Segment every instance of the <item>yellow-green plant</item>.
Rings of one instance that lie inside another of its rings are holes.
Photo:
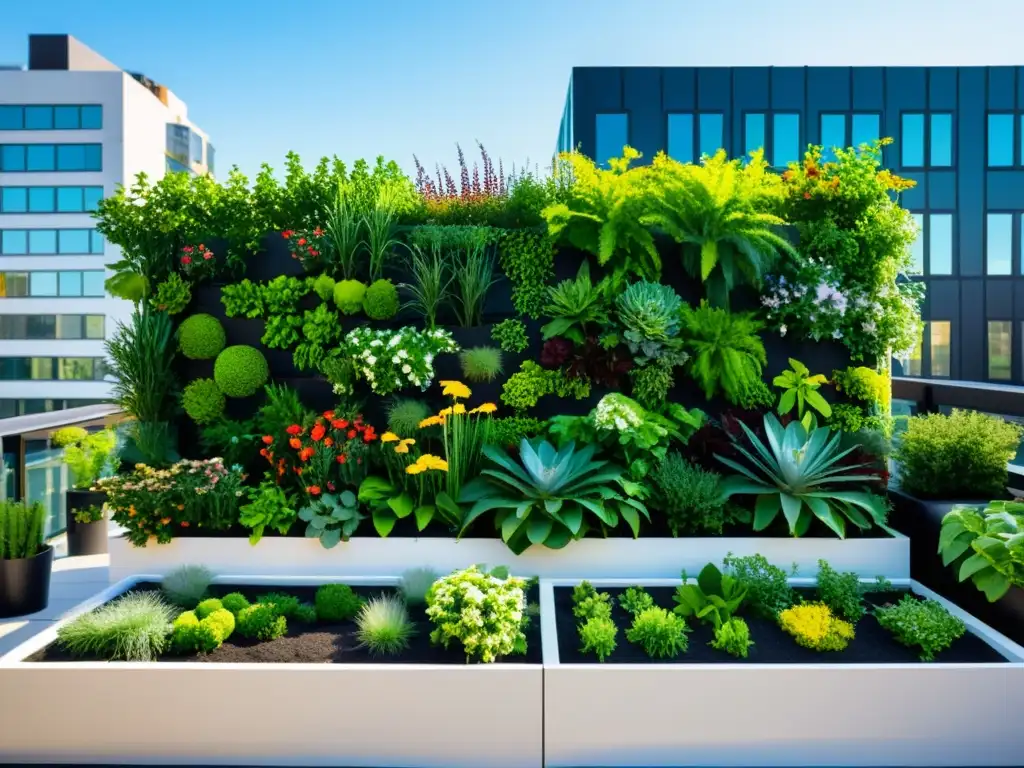
[[[826,377],[822,374],[810,375],[809,370],[802,362],[789,357],[790,368],[774,378],[773,385],[783,390],[778,407],[778,414],[784,415],[796,408],[798,417],[808,430],[813,429],[813,415],[807,410],[808,406],[827,419],[832,415],[832,408],[818,391],[822,384],[828,383]]]
[[[828,607],[821,603],[806,603],[791,607],[781,612],[778,618],[780,627],[794,638],[799,645],[818,651],[843,651],[855,635],[853,625],[834,616]]]
[[[72,471],[74,488],[88,489],[102,476],[113,473],[118,439],[113,429],[108,428],[98,432],[85,434],[77,441],[65,444],[63,456],[64,461]]]

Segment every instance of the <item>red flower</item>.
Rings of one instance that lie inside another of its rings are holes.
[[[347,437],[350,439],[354,439],[357,435],[357,431],[354,429],[349,431],[348,430]]]
[[[182,249],[183,253],[190,254],[193,252],[193,248],[190,246],[186,246]]]
[[[347,456],[344,454],[340,454],[336,459],[339,464],[345,464],[347,461]]]
[[[310,435],[311,439],[315,442],[320,441],[324,437],[325,433],[325,429],[322,424],[317,423],[313,428]]]
[[[327,487],[330,492],[334,492],[336,488],[334,484],[332,482],[328,481],[327,483]]]
[[[270,435],[264,435],[262,438],[262,442],[267,445],[269,445],[273,443],[273,437]]]
[[[805,200],[806,199],[811,199],[811,195],[809,192],[805,192],[803,196]]]
[[[332,427],[336,429],[342,430],[347,428],[350,423],[346,420],[342,419],[332,420]]]
[[[314,236],[319,237],[323,236],[324,232],[323,231],[320,227],[316,227],[313,232]]]
[[[181,263],[186,265],[190,264],[192,260],[191,257],[187,256],[183,256],[181,259]]]
[[[297,450],[301,448],[301,441],[297,438],[293,438],[288,442],[292,448]]]
[[[210,251],[206,251],[203,255],[204,260],[209,260],[213,258],[214,254]]]
[[[182,521],[180,524],[180,526],[185,528],[189,527],[190,523],[186,521]]]
[[[305,237],[298,239],[297,244],[298,246],[302,246],[306,245],[307,241]]]
[[[290,435],[297,435],[301,434],[302,430],[300,426],[296,424],[292,424],[285,431]]]
[[[332,447],[334,444],[334,440],[329,437],[324,440],[324,444],[328,447]]]
[[[308,461],[313,455],[315,451],[312,447],[307,447],[300,452],[299,457],[301,461]]]
[[[312,495],[318,495],[322,492],[319,486],[314,485],[310,486],[305,489]]]
[[[318,257],[320,255],[318,251],[311,248],[309,251],[310,255],[314,257]]]
[[[266,448],[262,448],[259,453],[259,454],[265,458],[269,458],[269,453],[267,449]]]
[[[286,239],[288,239],[295,233],[291,230],[286,230],[282,232],[282,236]]]
[[[330,420],[334,418],[335,412],[332,410],[327,410],[329,411],[325,411],[322,415],[324,419],[326,419]]]

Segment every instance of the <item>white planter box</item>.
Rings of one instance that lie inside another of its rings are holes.
[[[337,765],[366,767],[419,766],[426,768],[538,768],[542,763],[542,667],[528,664],[474,665],[126,663],[69,662],[37,663],[20,661],[56,639],[56,628],[66,619],[0,658],[0,755],[3,762],[92,764]],[[120,583],[75,610],[74,616],[128,590],[137,579]],[[324,579],[285,579],[221,578],[220,583],[310,584]],[[350,579],[353,584],[394,584],[394,579]]]
[[[1002,664],[828,664],[804,665],[764,664],[559,664],[553,587],[572,585],[578,581],[541,581],[541,597],[545,676],[545,764],[548,768],[636,766],[1017,766],[1024,760],[1024,733],[1019,720],[1024,707],[1024,650],[917,583],[909,582],[914,592],[937,599],[1013,663]],[[622,587],[638,582],[593,580],[595,587]],[[639,581],[649,586],[670,586],[679,581]]]
[[[604,578],[678,578],[682,568],[695,575],[708,562],[720,563],[729,552],[739,556],[761,554],[770,562],[785,568],[795,562],[801,574],[817,574],[817,560],[824,559],[839,571],[853,571],[865,579],[882,575],[891,579],[910,578],[910,544],[907,538],[895,533],[892,537],[842,540],[829,538],[697,538],[583,539],[557,551],[533,546],[517,558],[499,539],[403,538],[359,537],[327,550],[316,540],[301,538],[264,538],[254,547],[244,538],[178,538],[167,544],[136,548],[122,538],[110,539],[110,577],[112,582],[143,573],[164,574],[184,564],[204,564],[216,573],[239,575],[308,575],[350,577],[370,573],[396,577],[409,568],[429,567],[443,574],[478,563],[509,566],[515,574],[545,578],[583,578],[597,574]]]

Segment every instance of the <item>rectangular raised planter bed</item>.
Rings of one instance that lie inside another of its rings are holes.
[[[740,537],[583,539],[557,551],[534,546],[515,557],[499,539],[401,538],[358,537],[326,550],[315,539],[266,537],[253,547],[246,538],[178,538],[167,544],[138,548],[121,538],[110,540],[110,574],[112,583],[139,574],[164,574],[184,564],[205,564],[215,572],[239,575],[310,575],[346,577],[371,573],[395,577],[411,567],[429,567],[443,574],[476,563],[508,565],[515,574],[548,578],[583,578],[597,574],[604,578],[677,578],[682,568],[694,574],[708,562],[720,562],[730,552],[738,556],[760,554],[783,568],[795,563],[800,574],[816,574],[818,559],[825,559],[839,571],[852,571],[865,578],[883,575],[891,579],[910,578],[910,541],[899,533],[886,537],[853,539]]]
[[[1020,712],[1024,710],[1024,650],[914,581],[893,582],[923,596],[938,600],[1006,660],[1002,663],[801,664],[736,662],[710,663],[560,663],[558,631],[576,633],[575,626],[560,626],[555,615],[555,588],[575,585],[578,580],[541,580],[541,600],[545,677],[545,765],[549,768],[643,766],[1019,766],[1024,758],[1024,732],[1020,727]],[[597,589],[630,586],[676,586],[679,580],[592,580]],[[618,643],[626,643],[624,626],[620,626]],[[794,586],[814,581],[795,579]]]
[[[536,768],[542,764],[542,667],[538,664],[504,663],[494,665],[238,663],[153,662],[38,662],[25,660],[56,640],[57,628],[72,617],[106,602],[154,576],[143,576],[122,581],[75,609],[69,617],[0,658],[0,755],[4,762],[94,764],[340,765],[365,767],[416,766],[443,768]],[[330,579],[285,579],[219,578],[217,584],[314,585]],[[353,585],[391,586],[395,579],[345,579]]]

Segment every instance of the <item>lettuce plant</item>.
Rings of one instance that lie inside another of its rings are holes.
[[[957,506],[943,518],[938,548],[945,566],[957,564],[960,582],[969,579],[992,603],[1004,596],[1011,586],[1024,587],[1024,501],[993,501],[982,511],[970,506]]]

